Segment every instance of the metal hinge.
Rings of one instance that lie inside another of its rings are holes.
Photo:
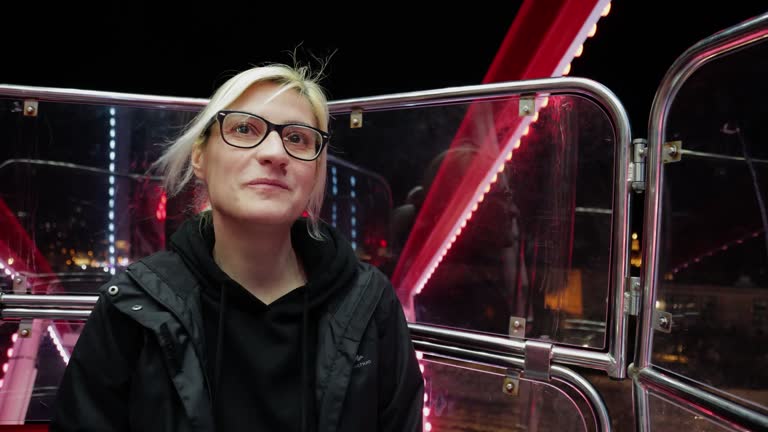
[[[643,192],[646,188],[646,168],[647,140],[643,138],[638,138],[633,140],[633,152],[632,161],[629,167],[629,180],[631,183],[632,190],[636,192]]]
[[[624,313],[631,316],[637,316],[640,311],[642,293],[640,279],[639,277],[629,277],[627,280],[626,289],[624,293]]]

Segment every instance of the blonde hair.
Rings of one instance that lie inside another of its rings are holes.
[[[195,117],[182,134],[165,151],[153,167],[164,175],[164,186],[169,196],[173,196],[181,192],[194,176],[193,168],[190,162],[194,150],[199,147],[203,148],[208,142],[207,130],[218,112],[228,107],[248,89],[259,83],[274,83],[282,86],[281,91],[295,90],[309,102],[319,129],[328,132],[329,115],[326,95],[318,83],[321,72],[311,76],[308,67],[292,67],[281,64],[271,64],[249,69],[238,74],[227,81],[216,91],[205,108]],[[306,208],[309,221],[308,230],[311,237],[319,240],[323,239],[319,226],[320,211],[324,198],[327,164],[326,160],[327,146],[315,161],[317,170],[315,183]],[[207,194],[202,196],[207,200]]]

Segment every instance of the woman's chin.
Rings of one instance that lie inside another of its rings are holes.
[[[245,208],[226,210],[220,212],[224,214],[241,221],[253,224],[266,225],[290,225],[300,217],[301,213],[288,208],[270,208],[266,206],[261,206],[257,208]]]

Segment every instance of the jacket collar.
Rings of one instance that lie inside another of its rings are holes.
[[[136,262],[128,267],[128,273],[142,289],[155,300],[167,308],[181,323],[189,335],[194,345],[197,353],[204,365],[206,361],[204,345],[204,335],[198,283],[177,254],[172,252],[160,252]]]

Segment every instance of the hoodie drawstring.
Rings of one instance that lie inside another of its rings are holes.
[[[307,321],[308,296],[309,286],[305,284],[304,291],[304,299],[302,319],[302,350],[301,348],[302,356],[302,375],[301,396],[302,406],[301,413],[302,421],[301,419],[302,432],[307,432],[307,388],[308,384],[307,369],[307,338],[308,334],[307,329]]]
[[[227,294],[227,290],[225,285],[221,285],[221,301],[219,311],[219,316],[217,333],[214,379],[214,388],[212,398],[214,413],[218,412],[218,406],[221,384],[221,367],[224,339],[224,312],[226,308]]]

